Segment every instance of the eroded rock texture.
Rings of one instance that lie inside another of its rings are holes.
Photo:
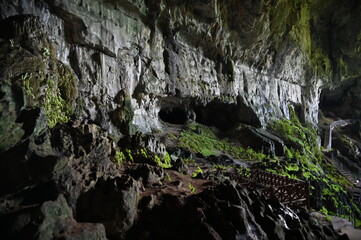
[[[71,68],[78,80],[79,96],[77,117],[94,121],[114,135],[133,133],[138,129],[144,132],[162,128],[158,116],[159,110],[170,111],[177,109],[185,112],[187,119],[195,109],[202,108],[215,99],[224,104],[235,104],[238,108],[238,122],[250,123],[249,113],[255,115],[258,120],[250,119],[265,126],[271,117],[288,116],[288,104],[301,106],[300,111],[307,122],[317,123],[320,88],[325,81],[334,87],[334,82],[359,76],[358,41],[359,3],[355,1],[331,1],[326,3],[315,1],[210,1],[47,1],[1,2],[2,26],[11,26],[12,20],[22,23],[16,16],[20,14],[37,15],[54,47],[54,57]],[[4,40],[14,39],[14,35],[3,33]],[[48,47],[37,44],[38,51]]]
[[[136,144],[162,156],[166,154],[165,144],[155,136],[143,136],[139,132],[157,135],[167,123],[180,124],[195,121],[227,132],[242,123],[246,127],[238,132],[247,144],[270,155],[283,154],[283,141],[263,129],[271,120],[289,116],[289,105],[294,106],[302,122],[317,123],[321,90],[326,86],[321,107],[342,117],[359,118],[360,58],[360,1],[280,0],[276,1],[254,0],[36,0],[21,1],[1,0],[0,5],[0,233],[8,239],[193,239],[327,239],[338,238],[332,230],[322,226],[304,210],[296,213],[273,201],[267,201],[255,191],[250,193],[233,183],[224,183],[224,176],[220,176],[214,188],[188,198],[190,190],[182,196],[169,194],[141,196],[147,187],[156,192],[168,175],[153,163],[132,159],[138,164],[124,172],[115,162],[123,160],[116,151]],[[192,174],[180,158],[193,158],[195,154],[188,151],[173,149],[177,156],[167,156],[177,170]],[[169,215],[171,210],[176,212],[182,220],[180,229],[177,214]],[[182,188],[182,181],[174,181],[174,185]],[[173,231],[163,231],[164,225]]]

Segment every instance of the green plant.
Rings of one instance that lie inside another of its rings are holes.
[[[172,180],[171,176],[167,173],[166,172],[165,179],[170,182],[172,181]]]
[[[21,78],[24,90],[26,95],[33,99],[35,99],[34,91],[35,90],[31,87],[30,82],[32,78],[32,73],[26,73],[22,75]]]
[[[191,194],[195,194],[196,192],[196,187],[194,186],[190,183],[189,183],[188,187],[190,191]]]
[[[142,157],[147,158],[148,158],[147,149],[143,148],[141,150],[140,148],[140,153]]]
[[[321,206],[323,207],[319,210],[322,214],[327,215],[328,215],[328,210],[324,207],[326,206]]]
[[[167,133],[169,139],[173,139],[176,140],[177,138],[174,133],[168,132],[170,133]]]
[[[126,149],[125,151],[127,155],[128,160],[131,162],[135,161],[134,160],[132,153],[133,152],[129,149]]]
[[[123,152],[116,151],[115,157],[117,165],[120,166],[126,161],[126,158]]]
[[[321,190],[323,195],[321,200],[323,204],[327,206],[331,209],[338,209],[346,203],[350,204],[345,191],[346,188],[353,185],[344,177],[340,175],[336,167],[326,161],[323,160],[323,155],[317,139],[318,138],[317,131],[309,126],[301,124],[295,112],[291,106],[290,109],[290,119],[282,119],[275,121],[269,126],[272,131],[282,139],[286,143],[285,152],[287,159],[274,165],[265,163],[267,170],[273,173],[293,178],[311,181],[317,183],[313,186],[322,186],[322,190],[311,186],[311,196]],[[356,211],[357,207],[353,207],[352,209],[344,209],[351,214],[352,211]],[[327,211],[326,207],[322,207],[321,211]],[[332,212],[328,211],[328,215]]]
[[[261,152],[257,152],[250,148],[244,148],[240,146],[233,143],[227,139],[219,139],[215,133],[212,128],[197,123],[193,123],[188,125],[188,129],[182,131],[180,135],[179,142],[180,146],[188,149],[193,152],[202,154],[203,156],[207,156],[216,155],[223,152],[233,156],[240,159],[256,161],[261,161],[270,156],[267,156]]]
[[[41,52],[44,57],[47,57],[51,55],[50,52],[49,48],[45,47],[41,49]]]
[[[169,154],[167,153],[169,152],[165,152],[164,157],[163,155],[162,160],[159,156],[155,155],[154,159],[154,163],[155,161],[160,167],[164,168],[168,168],[172,167],[171,163],[171,159]]]
[[[65,107],[65,102],[63,98],[61,97],[59,89],[55,84],[53,80],[49,78],[47,81],[47,87],[45,91],[45,98],[43,106],[47,117],[48,127],[53,128],[58,122],[65,123],[69,120],[68,115],[67,117],[68,112],[66,108]]]
[[[185,158],[181,160],[185,163],[185,164],[193,166],[197,164],[196,163],[194,159]]]
[[[197,174],[202,174],[203,172],[201,168],[199,167],[201,166],[197,166],[197,169],[193,172],[192,177],[196,177],[199,175]]]
[[[227,166],[219,164],[217,164],[213,166],[215,169],[223,171],[227,170]]]
[[[251,170],[249,168],[241,167],[243,166],[239,167],[237,170],[237,173],[243,177],[248,178],[252,177],[251,176]]]
[[[285,166],[286,170],[289,171],[299,171],[299,166],[297,164],[293,163],[289,163],[289,164]]]
[[[355,219],[355,228],[360,229],[361,227],[361,219]]]

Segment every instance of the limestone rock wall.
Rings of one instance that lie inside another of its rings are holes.
[[[3,0],[0,4],[0,16],[2,20],[21,14],[30,14],[39,16],[47,34],[56,50],[56,59],[71,67],[78,80],[79,96],[76,103],[76,117],[81,120],[95,122],[110,133],[117,136],[138,131],[146,132],[162,128],[158,115],[161,108],[171,108],[175,103],[188,112],[192,105],[203,106],[215,99],[227,104],[236,103],[239,108],[246,108],[256,115],[260,124],[264,126],[273,118],[288,117],[288,104],[300,106],[300,114],[306,122],[317,123],[319,97],[322,85],[339,75],[345,75],[343,71],[333,72],[336,68],[347,66],[350,60],[343,60],[342,56],[335,62],[325,46],[331,41],[338,40],[342,34],[350,32],[350,27],[341,27],[351,21],[353,15],[339,23],[340,27],[333,39],[325,39],[324,35],[329,32],[325,20],[336,9],[321,1],[287,0],[274,1],[198,0],[189,1],[179,0],[162,1],[148,0],[45,0],[11,1]],[[359,75],[359,70],[350,66],[349,73],[353,76]],[[355,7],[344,3],[344,9]],[[349,52],[354,51],[348,46]],[[240,115],[239,122],[244,118]],[[351,60],[358,60],[356,56]]]

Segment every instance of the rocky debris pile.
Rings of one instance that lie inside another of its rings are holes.
[[[45,141],[42,146],[50,152],[65,153],[53,156],[53,165],[43,169],[44,173],[40,179],[34,178],[30,183],[25,181],[15,182],[2,193],[0,200],[0,223],[2,235],[9,239],[173,239],[337,239],[338,235],[329,227],[321,225],[304,209],[292,210],[282,205],[276,199],[267,200],[256,191],[250,191],[228,180],[226,176],[210,178],[206,173],[198,174],[198,178],[193,178],[173,170],[164,169],[151,163],[137,163],[116,165],[113,161],[114,144],[98,126],[90,124],[79,125],[75,123],[59,126],[48,131],[45,136],[50,141]],[[5,160],[9,157],[7,150],[0,155]],[[35,167],[34,162],[25,162],[29,168]],[[29,145],[28,152],[36,151]],[[201,179],[202,175],[209,180]],[[193,192],[189,186],[194,186]]]
[[[274,199],[267,200],[256,191],[250,191],[236,184],[226,181],[213,188],[209,188],[198,194],[184,198],[168,195],[164,195],[160,204],[155,205],[147,198],[141,199],[139,217],[138,221],[129,232],[127,237],[130,239],[298,239],[338,239],[339,236],[328,226],[323,226],[314,218],[309,215],[306,209],[299,209],[295,211],[284,206]]]
[[[340,233],[345,234],[349,237],[350,240],[355,240],[359,239],[361,234],[361,230],[359,229],[355,229],[352,223],[345,219],[337,217],[332,217],[331,224],[332,222],[332,227],[334,228],[336,232]]]
[[[73,212],[67,203],[63,195],[60,194],[58,198],[53,201],[47,201],[40,204],[25,206],[17,211],[8,213],[0,216],[0,228],[3,239],[39,239],[43,240],[52,239],[69,239],[67,240],[84,239],[96,240],[107,239],[106,236],[104,225],[100,223],[80,223],[74,220],[73,216]]]

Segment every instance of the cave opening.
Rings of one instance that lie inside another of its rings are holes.
[[[194,121],[201,124],[214,127],[222,131],[228,131],[236,127],[240,124],[245,124],[260,128],[261,124],[256,112],[251,107],[244,103],[243,99],[239,98],[236,101],[231,103],[223,101],[219,99],[215,99],[207,103],[201,102],[196,99],[188,99],[188,101],[182,101],[179,99],[164,99],[161,103],[161,108],[158,114],[159,119],[164,122],[172,124],[183,125],[190,121],[190,122]]]
[[[294,111],[295,113],[301,123],[305,123],[306,122],[305,117],[305,113],[304,115],[303,109],[301,104],[294,104],[292,105],[294,109]]]
[[[348,119],[356,119],[360,118],[361,114],[360,94],[361,84],[361,78],[356,78],[352,79],[346,80],[335,88],[327,88],[323,89],[321,93],[319,107],[322,112],[326,117]]]
[[[228,131],[240,124],[246,124],[257,127],[261,125],[259,120],[257,116],[253,110],[249,107],[245,105],[242,101],[237,101],[237,103],[225,103],[218,100],[210,101],[206,106],[196,106],[193,108],[196,116],[196,122],[209,126],[213,126],[223,131]]]
[[[205,125],[209,126],[213,126],[221,130],[226,131],[236,126],[239,122],[237,114],[237,108],[236,104],[226,104],[219,102],[211,102],[204,106],[200,106],[193,108],[196,116],[196,122]]]
[[[159,116],[162,121],[173,124],[185,124],[187,120],[187,114],[185,110],[180,108],[173,108],[171,109],[161,109],[159,113]]]

